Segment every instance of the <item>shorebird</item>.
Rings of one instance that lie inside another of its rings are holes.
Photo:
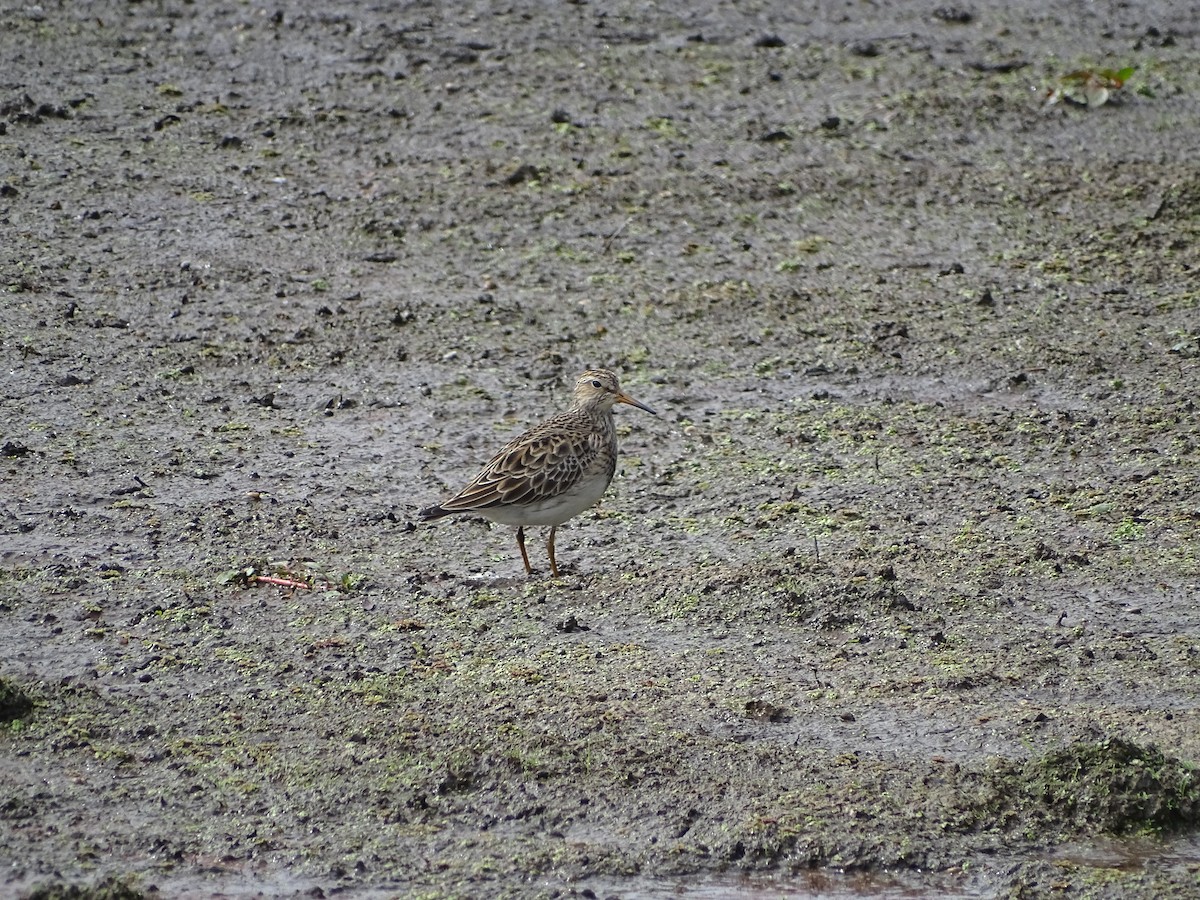
[[[599,502],[615,474],[618,449],[613,411],[614,404],[625,403],[656,415],[655,411],[622,391],[616,374],[602,368],[583,372],[576,381],[570,408],[529,430],[502,447],[468,485],[444,503],[420,511],[419,516],[424,522],[459,513],[474,513],[503,524],[516,526],[516,537],[527,574],[534,574],[525,547],[525,526],[550,526],[547,549],[552,576],[560,575],[555,556],[556,527]]]

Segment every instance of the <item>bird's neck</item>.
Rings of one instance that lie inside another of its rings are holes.
[[[593,418],[598,418],[602,417],[611,410],[605,410],[600,406],[595,404],[581,403],[575,403],[570,407],[568,411],[575,414],[587,416]]]

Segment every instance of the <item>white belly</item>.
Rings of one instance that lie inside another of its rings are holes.
[[[557,526],[596,504],[603,495],[610,480],[602,474],[579,482],[569,491],[541,501],[526,505],[499,506],[474,510],[478,514],[498,523],[517,526]]]

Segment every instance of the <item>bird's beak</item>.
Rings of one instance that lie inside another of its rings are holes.
[[[620,392],[617,396],[617,402],[627,404],[639,408],[652,414],[657,415],[656,411],[648,406],[636,400],[624,392]]]

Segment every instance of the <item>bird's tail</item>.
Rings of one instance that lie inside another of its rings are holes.
[[[443,508],[439,506],[433,506],[420,510],[418,514],[419,519],[423,521],[429,521],[438,519],[445,516],[450,515],[452,511]]]

